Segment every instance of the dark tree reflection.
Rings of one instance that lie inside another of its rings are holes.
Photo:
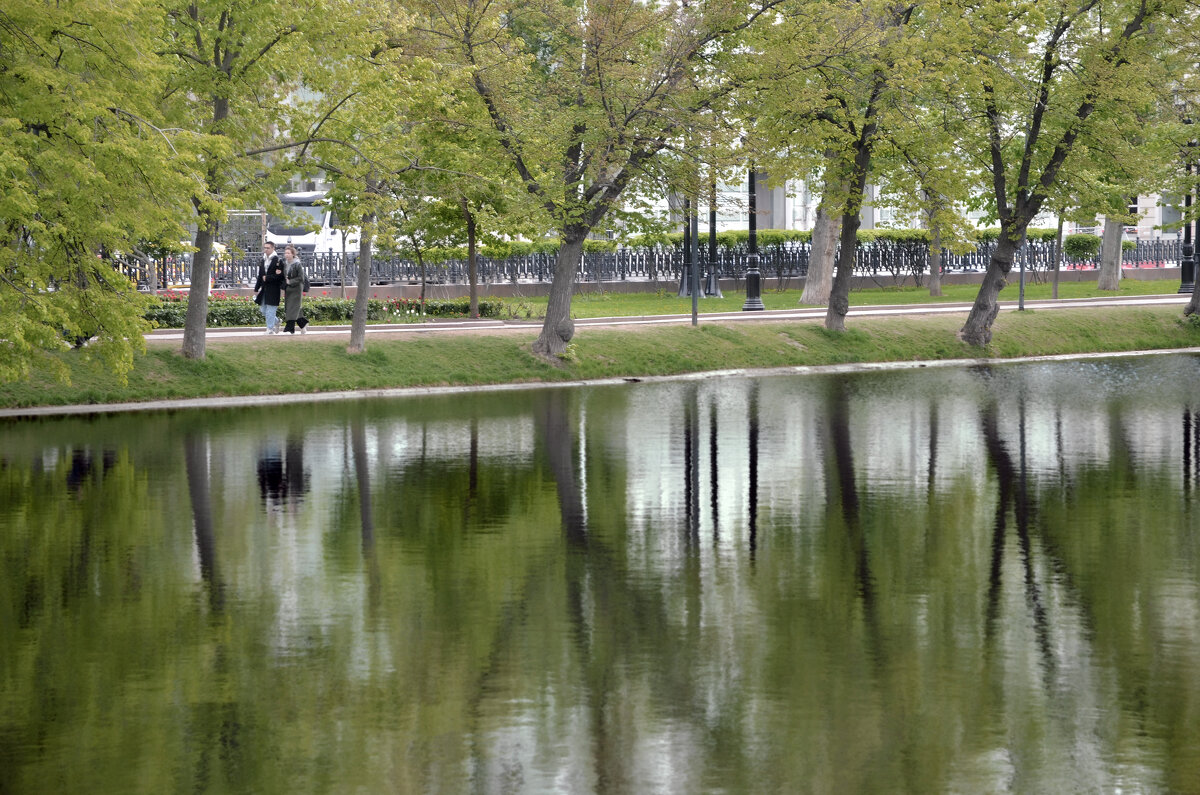
[[[380,565],[376,551],[375,524],[372,499],[372,481],[367,450],[366,425],[363,415],[359,412],[351,422],[350,433],[354,473],[357,485],[362,555],[366,569],[367,585],[367,603],[372,612],[378,611],[382,601]]]
[[[834,459],[835,480],[842,519],[851,548],[855,567],[855,581],[867,624],[872,630],[877,630],[874,587],[871,572],[868,546],[863,529],[860,502],[857,488],[850,430],[849,393],[846,378],[834,378],[828,394],[826,415],[828,419],[829,439]],[[877,632],[873,631],[871,637],[877,637]]]
[[[714,547],[719,543],[719,503],[718,499],[719,467],[718,444],[718,419],[717,404],[715,400],[711,403],[709,411],[710,425],[709,429],[710,447],[709,451],[710,459],[710,497],[712,521],[712,533]]]
[[[684,475],[686,543],[689,549],[693,550],[698,543],[700,520],[700,459],[699,400],[697,385],[692,385],[687,399],[684,404],[684,456],[685,460]]]
[[[991,562],[985,619],[985,636],[988,650],[992,647],[1000,611],[1003,580],[1003,563],[1008,531],[1008,520],[1010,509],[1014,518],[1026,600],[1031,614],[1041,659],[1044,682],[1048,688],[1055,669],[1055,664],[1044,597],[1036,575],[1030,532],[1035,513],[1034,502],[1029,493],[1026,458],[1025,399],[1022,395],[1018,405],[1019,462],[1015,462],[1000,435],[998,402],[993,398],[985,405],[981,419],[982,431],[989,462],[997,477],[999,490],[993,530]]]
[[[748,443],[749,487],[748,500],[748,522],[750,563],[754,562],[757,546],[758,479],[759,455],[759,383],[755,379],[750,385],[748,404],[749,434]]]
[[[479,496],[479,422],[477,417],[472,416],[469,421],[469,439],[467,492],[463,504],[463,527],[470,526],[477,507]]]
[[[552,389],[546,392],[537,410],[537,419],[549,466],[557,488],[565,535],[572,546],[587,547],[586,515],[583,501],[581,484],[575,474],[574,436],[567,404],[569,396],[565,390]]]
[[[365,419],[360,414],[351,422],[351,444],[355,478],[358,485],[358,497],[362,544],[364,555],[369,555],[375,544],[375,527],[371,496],[371,476],[367,451]]]
[[[202,578],[208,589],[210,606],[214,613],[222,613],[224,606],[224,589],[218,565],[214,524],[211,506],[211,492],[207,437],[194,433],[190,433],[184,436],[184,452],[189,494],[192,508],[194,535]]]

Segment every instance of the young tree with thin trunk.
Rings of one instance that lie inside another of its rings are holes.
[[[445,59],[469,65],[469,81],[522,188],[553,223],[561,244],[555,263],[545,321],[533,351],[548,358],[563,354],[575,331],[569,308],[585,240],[617,207],[627,187],[652,180],[660,170],[659,155],[678,143],[687,131],[697,140],[706,139],[702,126],[719,122],[717,115],[700,113],[732,90],[719,71],[719,59],[732,50],[738,36],[780,0],[719,0],[706,4],[651,4],[628,0],[602,0],[580,4],[558,0],[536,6],[504,0],[427,0],[416,24],[442,52]]]
[[[942,296],[942,264],[944,251],[964,252],[975,248],[974,226],[965,215],[978,175],[956,150],[955,121],[932,105],[921,110],[913,109],[907,116],[894,118],[875,157],[881,201],[896,209],[901,225],[919,225],[928,231],[929,270],[928,275],[929,294],[934,297]]]
[[[305,72],[326,68],[328,53],[342,46],[345,35],[337,36],[329,28],[352,16],[353,7],[335,0],[314,0],[235,3],[230,0],[162,0],[168,26],[157,51],[171,71],[162,104],[174,130],[173,141],[191,157],[199,180],[188,186],[196,230],[182,352],[186,358],[204,359],[207,308],[213,246],[228,209],[273,205],[277,192],[297,167],[296,160],[319,134],[319,126],[294,131],[293,118],[306,104],[293,94],[305,81]]]
[[[841,220],[836,260],[825,324],[830,330],[844,330],[851,282],[857,258],[857,238],[873,154],[882,134],[910,109],[912,86],[926,69],[926,40],[914,32],[937,27],[940,3],[908,3],[879,0],[844,2],[833,1],[789,7],[781,24],[757,31],[756,45],[772,57],[759,59],[754,92],[747,92],[747,114],[754,113],[756,135],[770,155],[774,170],[790,174],[808,174],[820,168],[827,189],[837,186],[836,194],[822,196],[822,210]]]

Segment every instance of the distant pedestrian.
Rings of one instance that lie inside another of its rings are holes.
[[[286,325],[284,329],[287,333],[294,334],[296,325],[300,328],[302,334],[306,334],[307,318],[303,316],[302,295],[308,288],[308,280],[294,246],[289,244],[285,249],[285,315]]]
[[[267,240],[264,244],[264,257],[255,286],[255,302],[259,304],[266,323],[266,334],[274,334],[279,332],[278,309],[285,276],[285,265],[283,259],[275,252],[273,243]]]

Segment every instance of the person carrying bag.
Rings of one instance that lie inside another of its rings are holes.
[[[303,293],[308,291],[308,279],[303,267],[296,255],[295,246],[288,244],[285,249],[285,317],[286,323],[284,331],[293,335],[298,325],[302,334],[306,334],[307,319],[303,314]]]

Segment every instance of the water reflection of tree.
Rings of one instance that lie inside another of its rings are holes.
[[[854,579],[870,638],[877,643],[879,637],[878,624],[875,607],[875,591],[872,579],[868,544],[863,530],[859,497],[855,473],[850,428],[849,404],[851,399],[845,378],[836,377],[831,381],[826,406],[828,421],[828,446],[832,453],[834,477],[826,480],[828,486],[833,487],[836,494],[827,496],[827,506],[839,505],[841,524],[845,531],[854,564]],[[882,651],[876,648],[876,656]]]
[[[1015,462],[1000,436],[998,425],[998,404],[994,398],[986,403],[982,415],[982,432],[989,461],[997,477],[999,489],[993,530],[985,631],[989,652],[996,635],[996,627],[999,616],[1004,552],[1007,547],[1008,519],[1010,509],[1014,518],[1027,605],[1030,611],[1040,654],[1044,687],[1051,687],[1056,665],[1050,637],[1045,604],[1046,600],[1035,572],[1034,553],[1030,538],[1030,531],[1036,515],[1036,501],[1030,494],[1026,457],[1024,397],[1019,402],[1019,462]]]
[[[1138,725],[1136,741],[1125,740],[1138,753],[1173,760],[1162,771],[1161,789],[1172,792],[1195,791],[1200,784],[1200,722],[1189,705],[1200,702],[1200,682],[1193,673],[1200,668],[1200,649],[1194,644],[1195,616],[1200,610],[1200,595],[1195,590],[1200,571],[1189,519],[1191,498],[1180,499],[1170,462],[1137,463],[1128,425],[1120,411],[1108,410],[1110,454],[1106,459],[1089,460],[1076,467],[1070,480],[1051,484],[1037,523],[1053,570],[1081,614],[1091,660],[1104,663],[1114,690],[1106,705],[1107,725]],[[1117,739],[1104,735],[1103,740],[1114,744]],[[1187,477],[1185,434],[1184,465]]]
[[[753,565],[757,548],[758,500],[759,451],[760,412],[759,407],[759,384],[756,380],[751,382],[748,403],[749,434],[748,439],[748,474],[749,484],[748,507],[748,527],[750,560]]]
[[[204,613],[212,614],[196,596],[191,578],[198,551],[205,550],[206,566],[213,561],[209,521],[189,510],[188,460],[203,460],[202,443],[185,442],[184,457],[178,447],[157,445],[149,454],[154,466],[144,465],[137,449],[113,438],[107,453],[85,468],[69,455],[34,477],[42,467],[0,467],[0,527],[0,649],[0,700],[8,706],[0,717],[0,791],[175,791],[192,788],[182,747],[185,735],[194,748],[205,743],[197,724],[186,725],[194,713],[186,697],[193,683],[207,674],[207,668],[187,657]],[[22,594],[26,612],[18,623],[9,610],[12,593]],[[164,451],[171,451],[174,465],[168,464]]]
[[[598,791],[632,791],[643,785],[631,765],[637,754],[637,733],[629,723],[629,680],[620,675],[648,676],[659,707],[679,719],[694,722],[701,732],[709,732],[709,707],[690,672],[695,663],[687,637],[696,627],[671,616],[654,582],[640,582],[629,569],[623,555],[609,545],[605,534],[591,531],[581,497],[584,474],[575,465],[578,444],[586,443],[572,432],[569,392],[554,390],[536,405],[540,443],[557,492],[566,554],[563,570],[566,598],[564,606],[583,682],[588,720],[593,779],[587,786]],[[683,427],[685,466],[685,601],[693,618],[700,616],[697,543],[699,419],[697,391],[691,389],[686,400]],[[625,521],[621,513],[594,511],[610,528]],[[658,661],[650,671],[637,665],[649,655]],[[589,454],[585,459],[600,467],[604,462]]]
[[[273,595],[225,601],[220,623],[190,578],[202,554],[212,563],[206,578],[233,586],[272,562],[238,534],[215,530],[243,506],[219,487],[221,439],[200,433],[171,466],[150,467],[118,451],[112,471],[83,480],[77,498],[61,501],[69,456],[28,497],[0,509],[29,522],[0,540],[2,561],[33,559],[1,584],[6,619],[31,595],[22,630],[40,649],[7,681],[42,694],[29,715],[0,717],[4,737],[54,744],[112,726],[124,697],[138,716],[121,738],[145,764],[120,770],[99,748],[82,751],[97,775],[129,790],[148,779],[155,790],[295,788],[468,790],[463,771],[473,766],[478,789],[500,788],[496,770],[519,772],[517,744],[541,754],[529,764],[586,775],[579,789],[647,789],[634,760],[658,747],[686,785],[786,791],[954,790],[953,766],[985,766],[974,755],[1025,744],[1027,755],[1105,751],[1104,759],[1138,759],[1136,744],[1148,744],[1164,764],[1163,791],[1195,791],[1199,654],[1184,621],[1195,613],[1196,547],[1178,492],[1179,458],[1161,472],[1132,455],[1139,465],[1058,459],[1059,477],[1027,466],[1020,404],[1003,395],[969,425],[989,456],[988,477],[963,483],[943,474],[931,507],[922,472],[909,484],[919,500],[907,505],[867,482],[870,447],[861,446],[865,400],[833,389],[815,400],[829,511],[811,527],[774,510],[753,572],[692,553],[668,561],[635,558],[625,545],[627,472],[616,442],[599,451],[604,425],[582,426],[578,393],[564,393],[539,427],[534,461],[490,460],[475,448],[460,461],[395,462],[371,455],[381,418],[365,414],[347,430],[347,502],[320,539],[325,570],[316,581],[337,615],[284,659],[263,660],[263,641],[272,637]],[[1058,658],[1060,686],[1045,696],[1043,665],[1034,666],[1034,698],[1021,691],[1023,643],[1042,660],[1046,642],[1017,636],[1034,619],[1027,593],[1031,574]],[[1005,588],[1016,583],[1015,600],[995,597],[997,614],[988,619],[989,567],[999,529]],[[0,790],[28,791],[60,774],[45,759],[40,782],[0,769]],[[747,408],[741,403],[728,413],[740,450],[721,451],[741,466]],[[781,463],[771,442],[760,449],[765,496]],[[381,610],[364,605],[365,627],[356,615],[364,577],[374,578]],[[1056,716],[1090,712],[1102,716],[1070,738]],[[692,451],[703,450],[694,395],[687,393]],[[208,488],[209,520],[184,508],[184,501]],[[1110,493],[1132,470],[1138,485],[1113,503]],[[175,633],[187,639],[179,651],[145,643]],[[30,471],[0,470],[16,496]],[[163,519],[153,527],[127,527],[138,510]],[[863,578],[873,596],[874,626],[864,621]],[[240,480],[248,508],[257,500],[252,473]],[[947,530],[928,543],[925,510]],[[1081,534],[1062,533],[1068,513],[1085,519]],[[987,631],[993,669],[982,669],[980,635]],[[976,525],[972,500],[988,502],[988,518]],[[525,767],[525,790],[550,781]],[[1073,610],[1083,615],[1082,641],[1070,634]],[[929,472],[945,471],[931,437]],[[85,561],[76,556],[85,531],[94,539]],[[93,660],[95,676],[78,677],[78,660]],[[461,497],[475,490],[476,509],[464,513]],[[135,631],[116,619],[132,613],[142,618]],[[585,736],[586,748],[567,747],[574,730]],[[678,533],[681,525],[665,523],[648,531]],[[940,418],[949,430],[958,417],[949,409]],[[1007,507],[992,516],[991,498]]]
[[[224,588],[218,563],[217,547],[211,503],[211,489],[207,438],[198,433],[190,433],[184,436],[184,449],[185,467],[193,520],[193,528],[196,550],[202,578],[208,591],[210,609],[218,615],[224,608]]]

